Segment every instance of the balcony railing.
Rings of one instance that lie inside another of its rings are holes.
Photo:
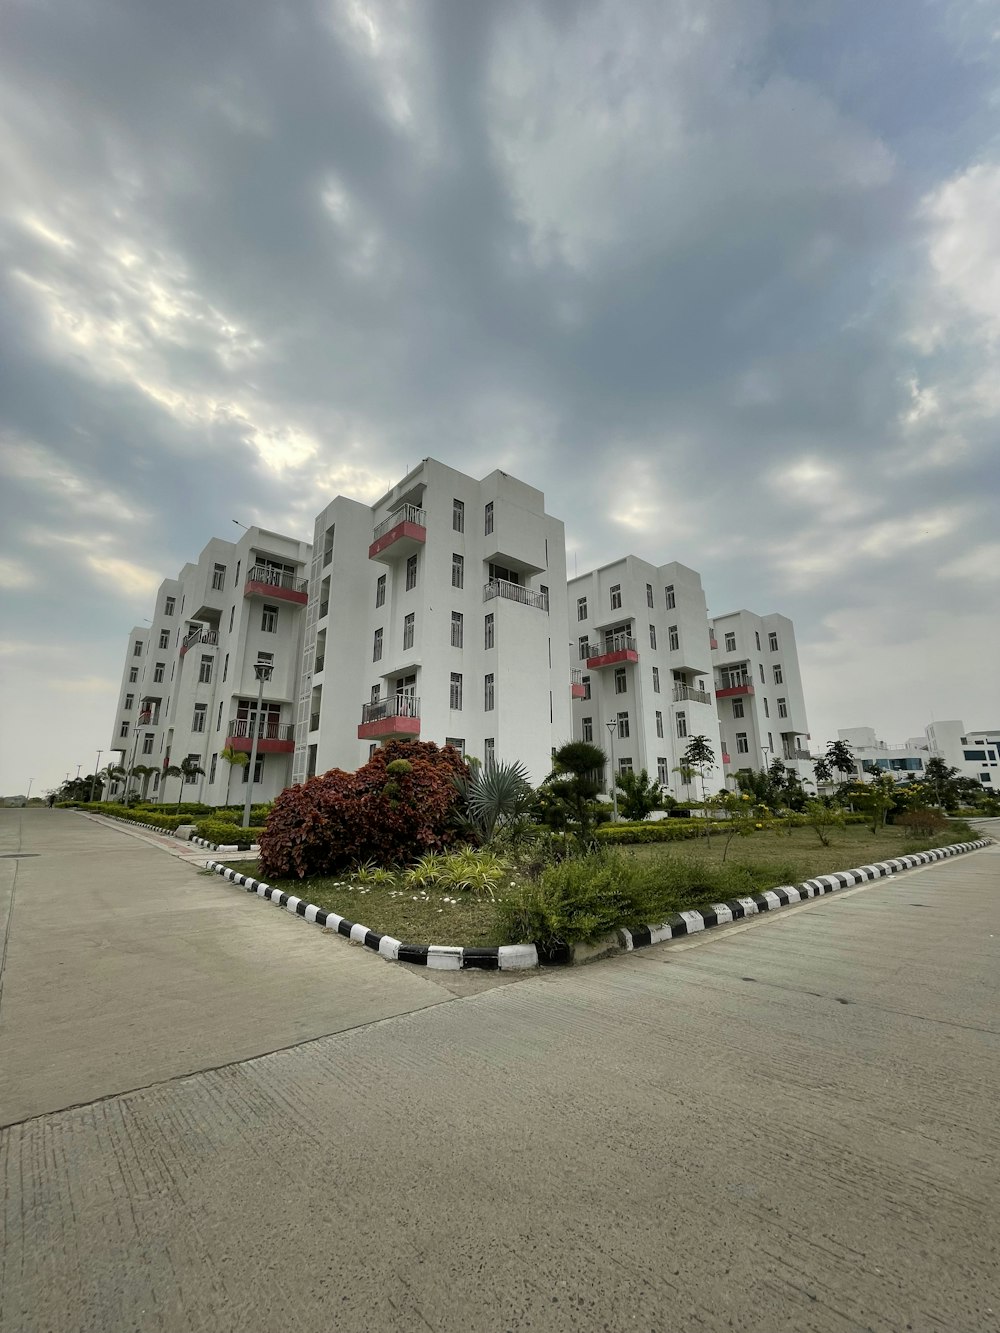
[[[262,716],[257,720],[256,733],[258,740],[290,742],[294,739],[294,724],[275,721],[266,716]],[[237,718],[230,721],[227,734],[230,739],[252,739],[255,730],[253,718]]]
[[[278,570],[268,566],[255,565],[247,573],[247,582],[266,584],[271,587],[303,594],[308,592],[308,581],[297,578],[294,574]]]
[[[320,602],[319,607],[319,617],[321,618],[327,615],[329,610],[329,598]]]
[[[314,664],[314,674],[324,670],[325,662],[325,654],[320,654],[315,657]]]
[[[591,658],[624,651],[637,652],[637,641],[633,636],[618,634],[607,639],[602,643],[587,645],[587,657]]]
[[[413,523],[421,527],[426,527],[426,512],[422,508],[409,504],[405,504],[374,527],[372,537],[372,543],[376,542],[395,527],[405,522]]]
[[[749,677],[724,678],[716,689],[716,699],[739,695],[754,695],[754,686]]]
[[[520,585],[501,579],[495,579],[490,581],[483,586],[483,602],[487,601],[497,597],[517,602],[547,612],[549,609],[548,598],[546,594],[535,592]]]
[[[712,698],[709,692],[682,684],[673,686],[673,702],[688,701],[711,704]]]
[[[810,760],[812,756],[809,750],[798,747],[786,747],[783,752],[783,758],[790,760],[798,759],[805,760]]]
[[[420,697],[408,695],[395,695],[386,699],[378,700],[363,705],[362,714],[362,725],[385,720],[391,718],[420,718]]]
[[[571,684],[576,685],[583,685],[583,671],[579,668],[571,668],[570,674],[571,676]]]
[[[206,646],[218,646],[219,640],[219,632],[211,629],[198,628],[189,633],[182,642],[182,653],[200,643]]]

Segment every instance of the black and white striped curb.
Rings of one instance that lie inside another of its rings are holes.
[[[512,945],[492,947],[475,947],[407,944],[387,934],[380,934],[359,923],[355,923],[332,912],[327,911],[214,861],[207,860],[206,867],[234,883],[292,913],[364,945],[389,961],[407,962],[444,970],[476,969],[487,970],[518,970],[538,967],[538,954],[534,945]]]
[[[248,851],[254,853],[259,853],[259,845],[255,843],[223,844],[215,844],[199,837],[193,836],[188,840],[193,844],[209,850],[227,853],[237,851]]]
[[[990,839],[979,839],[902,857],[814,878],[794,886],[786,885],[698,910],[682,911],[660,924],[617,931],[620,945],[627,951],[698,932],[833,892],[992,845]]]

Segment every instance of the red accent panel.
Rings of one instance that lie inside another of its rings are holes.
[[[710,638],[710,647],[713,651],[718,649],[718,641],[714,638]]]
[[[391,529],[370,545],[368,554],[370,559],[374,558],[397,541],[405,537],[420,543],[426,543],[426,528],[411,521],[405,520]]]
[[[725,688],[716,690],[716,698],[722,698],[741,695],[754,695],[754,685],[748,684]]]
[[[376,721],[358,725],[358,740],[374,740],[396,736],[417,736],[420,732],[420,717],[387,717]]]
[[[571,697],[574,699],[584,699],[586,696],[586,690],[584,684],[571,683]]]
[[[296,604],[305,605],[308,600],[308,593],[298,591],[292,588],[285,588],[262,581],[252,580],[247,580],[244,587],[244,596],[260,596],[276,600],[282,600]]]
[[[722,754],[722,760],[724,764],[731,762],[731,756],[728,754]]]
[[[587,659],[587,669],[599,669],[606,666],[622,663],[636,663],[639,659],[637,650],[623,649],[593,657]]]

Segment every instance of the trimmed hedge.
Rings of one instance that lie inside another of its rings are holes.
[[[662,842],[688,839],[704,835],[707,828],[709,835],[727,831],[728,821],[713,822],[693,819],[626,823],[603,825],[595,830],[594,835],[597,841],[614,845]]]
[[[245,828],[234,824],[212,819],[206,819],[196,824],[195,832],[197,836],[217,845],[238,845],[259,842],[264,830],[263,826],[252,826]]]

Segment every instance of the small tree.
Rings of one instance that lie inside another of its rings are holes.
[[[616,786],[622,794],[619,800],[620,809],[628,820],[643,821],[653,811],[662,808],[662,790],[659,783],[651,779],[644,768],[637,774],[630,771],[616,775]]]
[[[249,754],[227,744],[220,752],[220,757],[228,764],[225,800],[224,804],[228,807],[233,767],[245,768],[249,763]]]
[[[822,846],[826,847],[830,846],[829,832],[832,828],[844,826],[845,818],[843,811],[819,801],[810,800],[806,802],[804,813],[807,824],[816,832]]]
[[[199,776],[204,776],[205,770],[199,766],[197,760],[190,757],[185,757],[179,766],[173,769],[172,775],[178,775],[181,780],[179,788],[176,811],[178,814],[183,795],[183,786],[190,780]]]
[[[848,742],[842,740],[828,742],[826,753],[826,760],[830,769],[840,773],[843,781],[850,777],[856,770],[852,747]]]
[[[935,756],[928,760],[925,771],[925,781],[932,791],[935,804],[944,807],[955,804],[955,780],[959,773],[959,768],[949,766],[940,758]]]
[[[823,756],[818,756],[813,763],[813,771],[817,788],[833,782],[833,771],[827,759]]]
[[[863,795],[859,798],[867,808],[871,817],[871,832],[876,833],[885,825],[887,812],[895,806],[894,794],[895,783],[889,774],[879,771],[863,789]]]
[[[680,763],[671,770],[678,775],[682,784],[689,789],[688,800],[690,800],[690,788],[693,783],[696,776],[696,769],[682,759]]]
[[[572,823],[574,830],[582,841],[590,841],[594,823],[591,805],[600,790],[606,759],[604,751],[589,742],[568,742],[558,749],[553,757],[553,769],[538,790],[538,813],[544,821],[554,827],[565,828]]]
[[[749,794],[739,794],[722,791],[712,800],[712,804],[725,811],[728,817],[726,831],[721,860],[725,862],[730,845],[735,837],[749,836],[766,824],[765,811],[753,803]]]
[[[715,755],[706,735],[697,735],[689,739],[688,744],[681,758],[681,763],[693,769],[698,773],[702,790],[702,800],[706,799],[705,781],[707,773],[715,768]]]

